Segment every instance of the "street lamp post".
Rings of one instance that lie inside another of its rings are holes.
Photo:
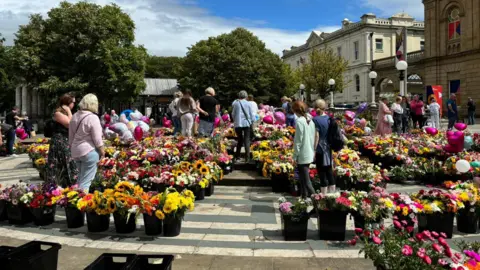
[[[369,78],[371,79],[371,83],[372,99],[371,107],[375,107],[376,106],[375,99],[375,80],[377,77],[377,73],[375,71],[371,71],[369,74]]]
[[[304,94],[305,86],[304,84],[300,84],[299,89],[300,89],[301,97],[301,101],[303,102],[305,101]]]
[[[335,80],[333,79],[329,79],[328,83],[330,87],[330,108],[334,108],[334,92]]]
[[[402,60],[403,61],[399,61],[396,65],[397,70],[400,72],[399,78],[400,80],[400,95],[402,96],[406,96],[405,89],[405,81],[404,83],[405,77],[405,71],[408,67],[408,63],[407,62]]]

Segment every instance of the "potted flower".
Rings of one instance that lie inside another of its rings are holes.
[[[42,226],[49,225],[53,223],[55,219],[56,207],[53,197],[60,195],[60,189],[57,189],[56,184],[45,183],[45,184],[37,186],[32,186],[29,192],[25,193],[20,199],[30,210],[32,212],[34,224],[38,226]]]
[[[170,188],[165,191],[159,204],[162,206],[162,211],[165,215],[163,230],[164,236],[170,237],[179,235],[181,230],[181,226],[182,220],[187,210],[193,211],[194,207],[194,202],[195,198],[193,192],[189,190],[185,190],[181,193],[177,192],[174,188]]]
[[[383,189],[379,187],[374,187],[376,188],[368,193],[362,192],[353,192],[352,194],[355,198],[355,203],[358,204],[354,207],[358,210],[351,213],[354,217],[355,228],[360,228],[364,229],[366,225],[377,224],[381,224],[384,219],[390,216],[394,209],[394,205],[389,194]]]
[[[285,199],[283,196],[279,200],[279,209],[281,214],[282,222],[282,232],[284,237],[286,241],[305,241],[307,237],[308,222],[310,217],[307,209],[310,205],[311,200],[309,198],[308,201],[301,199],[298,200],[293,204]]]
[[[474,234],[478,232],[478,220],[479,216],[478,214],[480,201],[479,200],[478,189],[471,183],[463,183],[456,186],[456,188],[453,192],[457,197],[458,203],[464,205],[464,208],[458,210],[457,217],[457,228],[459,232]]]
[[[25,183],[21,182],[22,183],[11,185],[13,186],[7,187],[4,191],[4,197],[7,204],[7,213],[8,219],[10,224],[15,224],[22,225],[31,222],[33,219],[32,215],[30,211],[27,207],[20,199],[23,195],[29,192],[29,187]]]
[[[127,181],[123,181],[116,184],[114,190],[105,190],[104,195],[107,199],[107,205],[109,205],[113,202],[115,205],[114,209],[112,209],[114,220],[115,228],[117,233],[130,233],[136,230],[136,218],[140,212],[140,198],[143,193],[143,189],[139,185],[135,185]]]
[[[423,212],[423,206],[419,203],[412,200],[409,196],[405,194],[391,193],[394,205],[395,209],[394,207],[393,219],[401,222],[404,226],[409,227],[413,227],[417,222],[417,214]],[[425,224],[418,223],[420,231],[422,226],[426,227],[426,221]],[[413,231],[412,234],[413,237]]]
[[[84,226],[85,220],[85,212],[81,211],[77,208],[78,201],[86,195],[83,189],[78,188],[78,184],[61,190],[61,192],[59,195],[52,198],[52,202],[64,208],[66,216],[67,222],[67,228],[78,228]]]
[[[107,189],[104,194],[97,190],[92,193],[87,194],[78,200],[77,204],[77,208],[81,211],[86,213],[87,219],[87,227],[89,232],[103,232],[108,230],[110,221],[110,215],[116,208],[116,204],[114,199],[110,196],[114,193],[112,189]]]
[[[458,201],[456,196],[453,194],[442,191],[442,190],[435,189],[430,191],[421,190],[417,193],[412,194],[412,199],[422,205],[424,214],[427,220],[426,229],[431,231],[444,232],[448,238],[451,238],[453,233],[453,225],[454,217],[458,210],[464,208],[464,204]]]
[[[344,241],[346,229],[346,219],[349,212],[353,210],[357,210],[355,207],[355,198],[348,192],[336,192],[338,193],[320,194],[313,194],[312,198],[314,205],[318,212],[318,228],[321,241],[322,240]]]
[[[8,196],[7,189],[3,189],[5,190],[0,190],[0,221],[3,221],[8,219],[7,210],[7,198]],[[0,188],[2,187],[0,184]]]
[[[163,221],[165,217],[165,215],[162,210],[162,205],[160,204],[162,200],[163,193],[147,193],[142,195],[141,204],[141,211],[143,214],[145,233],[148,235],[158,235],[162,234],[163,225]]]

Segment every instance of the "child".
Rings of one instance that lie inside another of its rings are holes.
[[[434,128],[439,129],[440,127],[440,115],[439,117],[440,111],[440,105],[437,103],[435,98],[433,98],[432,97],[431,102],[428,106],[429,112],[430,110],[430,118],[431,126]]]
[[[227,110],[225,110],[222,116],[223,123],[224,122],[226,123],[231,122],[230,117],[230,116]]]

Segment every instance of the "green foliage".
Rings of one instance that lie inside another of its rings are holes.
[[[37,14],[31,16],[29,24],[20,27],[15,42],[13,63],[17,76],[21,77],[33,87],[37,87],[46,93],[55,96],[65,92],[77,91],[81,94],[88,93],[96,93],[102,101],[115,96],[126,99],[134,99],[145,87],[143,76],[145,71],[146,51],[143,47],[133,45],[135,26],[129,15],[125,13],[116,5],[101,6],[85,2],[74,4],[62,2],[59,7],[50,10],[46,19]]]
[[[348,66],[348,62],[343,58],[336,55],[332,49],[318,50],[314,49],[309,54],[308,61],[298,69],[298,75],[306,88],[307,100],[311,101],[311,93],[317,94],[324,99],[328,96],[330,87],[328,81],[333,78],[336,82],[334,91],[342,91],[348,82],[344,82],[343,74],[346,70]]]
[[[181,87],[191,89],[195,96],[203,95],[204,89],[210,86],[216,89],[217,97],[222,104],[230,104],[240,90],[245,90],[256,97],[258,102],[276,102],[285,92],[287,84],[284,75],[284,65],[279,56],[266,48],[264,43],[250,32],[242,28],[238,28],[230,33],[200,41],[189,49],[179,74]]]
[[[145,75],[146,78],[178,78],[178,73],[180,69],[183,62],[183,57],[171,57],[153,56],[149,56],[146,62],[146,66]]]
[[[4,46],[3,43],[5,40],[0,33],[0,109],[3,111],[14,105],[15,99],[14,82],[14,78],[12,72],[11,62],[12,56],[12,50]]]

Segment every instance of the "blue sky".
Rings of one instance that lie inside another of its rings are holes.
[[[251,31],[266,43],[267,47],[279,54],[293,45],[300,45],[304,43],[312,30],[330,32],[339,28],[342,20],[346,18],[357,22],[363,14],[371,12],[380,17],[389,17],[394,14],[405,11],[419,20],[423,20],[423,7],[422,0],[88,0],[95,3],[102,4],[115,3],[131,16],[136,24],[136,42],[145,46],[151,54],[170,56],[183,56],[187,52],[187,48],[202,39],[228,32],[238,27],[244,27]],[[19,25],[28,23],[28,16],[33,13],[40,13],[44,15],[52,8],[58,6],[61,0],[0,0],[0,32],[7,40],[7,44],[12,44]],[[69,2],[78,2],[78,0],[69,0]]]

